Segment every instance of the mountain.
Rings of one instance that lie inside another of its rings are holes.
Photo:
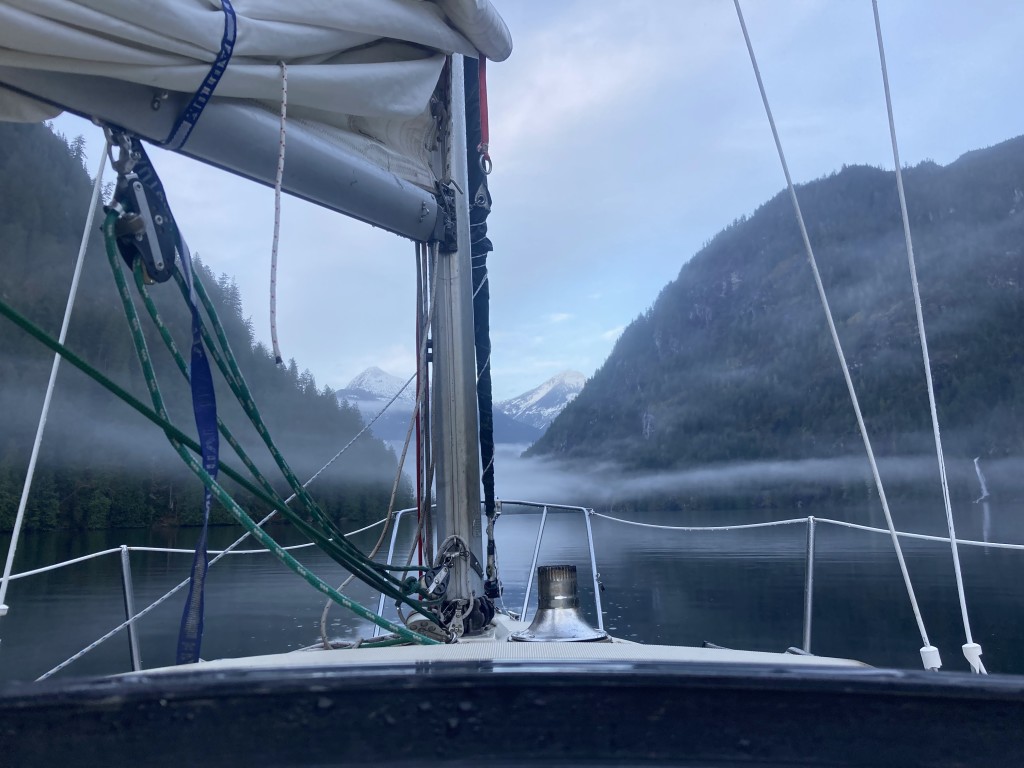
[[[160,431],[65,362],[60,371],[25,518],[28,528],[98,529],[102,528],[195,525],[203,520],[203,485],[187,470]],[[3,244],[0,298],[55,337],[60,327],[92,184],[84,165],[84,141],[58,137],[44,126],[0,123],[0,240]],[[222,322],[225,333],[268,430],[297,476],[307,479],[363,427],[357,410],[340,406],[332,390],[318,387],[312,374],[293,361],[278,367],[269,349],[255,342],[251,322],[244,317],[239,289],[227,275],[217,278],[204,264],[194,263]],[[0,532],[11,528],[54,355],[4,319],[0,321]],[[94,226],[67,340],[68,347],[141,400],[150,402],[98,228]],[[366,434],[310,487],[310,492],[334,520],[355,523],[375,518],[387,504],[397,462],[391,449]],[[185,433],[196,433],[190,390],[138,300],[142,324],[169,416]],[[275,479],[268,452],[221,376],[215,372],[218,413],[263,472]],[[192,316],[173,281],[148,288],[168,331],[187,356]],[[262,504],[245,492],[235,492],[237,501],[260,517]],[[223,463],[242,467],[225,439],[220,454]],[[215,504],[210,521],[235,524],[231,515]],[[408,488],[402,488],[402,503],[410,497]]]
[[[851,455],[863,450],[846,389],[787,193],[781,192],[753,213],[734,222],[683,265],[679,274],[623,333],[607,360],[529,453],[617,461],[628,469],[682,468],[712,463]],[[964,156],[944,167],[928,161],[905,171],[904,176],[939,414],[948,458],[1024,455],[1024,240],[1024,136]],[[880,454],[934,454],[923,368],[894,174],[873,167],[850,166],[797,189],[811,240],[873,444]]]
[[[563,371],[535,388],[514,398],[497,403],[495,407],[515,420],[528,424],[542,431],[546,429],[560,412],[577,396],[582,389],[586,380],[583,374],[573,371]]]
[[[371,367],[360,373],[343,389],[337,391],[336,396],[340,402],[356,407],[366,421],[373,419],[405,383],[406,379],[392,375],[377,367]],[[378,438],[394,443],[403,443],[407,433],[415,402],[415,382],[413,382],[375,423],[371,430]],[[503,412],[495,404],[494,415],[495,443],[512,444],[532,444],[542,434],[542,430],[529,423],[520,421]]]
[[[386,402],[401,391],[397,402],[406,402],[410,409],[415,401],[415,382],[405,386],[407,380],[390,374],[377,367],[369,367],[350,381],[346,388],[337,392],[339,397],[343,396],[349,399],[364,399],[379,400]]]

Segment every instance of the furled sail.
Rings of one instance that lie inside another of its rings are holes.
[[[430,102],[447,53],[502,60],[511,53],[511,40],[503,21],[487,0],[233,0],[0,0],[0,120],[38,120],[66,110],[131,131],[149,140],[266,184],[274,181],[279,141],[278,111],[285,83],[288,102],[288,161],[283,184],[287,192],[415,239],[426,239],[433,230],[437,210],[434,199],[436,130]]]

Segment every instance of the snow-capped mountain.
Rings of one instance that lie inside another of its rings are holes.
[[[583,388],[586,378],[583,374],[573,371],[564,371],[551,378],[539,386],[517,397],[497,403],[495,407],[514,419],[542,430],[546,429],[567,404],[573,400]]]
[[[338,391],[338,395],[350,400],[361,399],[390,400],[405,384],[407,379],[392,375],[377,367],[370,367],[351,380],[346,388]],[[415,402],[415,382],[406,387],[395,403],[404,401],[410,405]]]
[[[404,384],[406,379],[392,375],[376,367],[371,367],[356,376],[347,387],[336,392],[339,401],[345,401],[358,408],[365,422],[373,419]],[[412,382],[371,429],[378,438],[394,442],[404,441],[415,402],[415,382]],[[537,428],[530,422],[521,421],[505,414],[496,403],[494,410],[494,433],[496,443],[530,444],[540,437],[542,429]]]

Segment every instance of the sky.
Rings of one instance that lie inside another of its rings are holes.
[[[720,230],[782,190],[784,180],[732,3],[727,0],[639,2],[521,0],[497,4],[512,33],[515,49],[508,61],[488,66],[493,208],[488,227],[495,249],[490,260],[494,390],[496,399],[512,398],[565,369],[591,375],[606,359],[623,328],[649,307],[686,261]],[[282,354],[313,373],[318,384],[341,388],[369,365],[405,378],[414,370],[414,264],[412,243],[288,197],[283,203],[278,278],[278,328]],[[997,0],[883,0],[880,6],[902,163],[909,166],[927,159],[946,165],[962,154],[1024,133],[1019,37],[1024,25],[1024,5]],[[743,10],[794,179],[803,183],[852,163],[893,167],[870,0],[746,0]],[[273,215],[273,191],[158,149],[151,154],[186,240],[213,270],[236,279],[257,337],[269,345],[269,279]],[[55,127],[68,136],[86,135],[91,169],[98,163],[103,140],[97,128],[75,117],[60,117]]]

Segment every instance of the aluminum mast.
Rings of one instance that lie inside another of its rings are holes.
[[[434,448],[437,470],[438,533],[442,551],[450,537],[458,537],[461,555],[453,558],[447,599],[464,605],[464,613],[468,613],[474,600],[483,595],[483,577],[477,570],[484,560],[480,508],[481,501],[473,317],[472,274],[469,221],[465,99],[462,55],[452,55],[450,69],[450,107],[445,136],[445,176],[454,191],[457,226],[457,251],[450,253],[439,252],[436,264],[437,295],[433,321],[433,382]],[[453,627],[457,633],[462,629],[458,620]]]

